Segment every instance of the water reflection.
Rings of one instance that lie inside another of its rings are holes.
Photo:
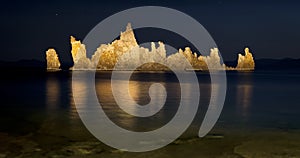
[[[46,84],[46,107],[47,109],[41,124],[37,130],[40,135],[39,139],[43,140],[44,139],[49,139],[48,142],[56,141],[55,138],[60,138],[62,142],[66,140],[61,138],[76,140],[90,137],[90,135],[84,127],[81,122],[76,109],[73,99],[71,91],[72,87],[71,81],[69,77],[69,73],[60,74],[62,73],[52,73],[50,72],[47,77]],[[81,86],[85,86],[84,82],[83,84],[78,83]],[[84,94],[81,98],[85,98]]]
[[[151,98],[149,96],[149,87],[155,83],[159,83],[164,86],[167,92],[167,98],[163,108],[151,117],[142,118],[133,116],[128,114],[119,108],[112,93],[112,90],[110,77],[111,73],[107,73],[96,73],[95,87],[97,94],[98,100],[106,114],[111,120],[121,127],[127,129],[135,131],[147,131],[156,129],[163,126],[170,121],[175,114],[178,108],[180,101],[180,86],[176,79],[174,79],[174,75],[162,73],[149,73],[145,74],[141,73],[134,73],[131,78],[129,85],[121,79],[117,86],[119,91],[126,89],[125,86],[129,86],[128,91],[132,98],[128,98],[134,100],[137,104],[144,105],[149,103]],[[79,83],[73,83],[73,85],[78,85],[78,89],[81,89],[80,94],[81,101],[85,102],[86,97],[89,91],[87,88],[88,86],[86,82],[74,81]],[[164,102],[164,98],[161,91],[157,91],[152,97],[155,104],[157,103]],[[188,90],[186,95],[186,98],[181,98],[188,101],[191,99]],[[195,86],[188,83],[184,83],[189,90]],[[125,103],[127,106],[131,106],[131,102],[127,102],[125,98]],[[157,111],[157,109],[150,109],[149,110]],[[107,117],[105,116],[98,116],[101,117]]]
[[[141,106],[145,105],[150,102],[149,91],[150,86],[155,83],[160,83],[165,87],[167,94],[167,98],[163,108],[153,115],[149,117],[136,117],[123,111],[116,102],[112,93],[111,80],[111,73],[107,72],[97,72],[95,78],[95,88],[98,99],[97,100],[101,105],[106,115],[98,117],[107,117],[116,124],[122,128],[134,131],[142,132],[155,130],[169,123],[178,111],[179,105],[181,101],[184,103],[183,107],[185,107],[181,113],[187,116],[192,114],[195,110],[192,110],[191,102],[195,96],[192,92],[197,88],[193,84],[186,82],[181,83],[184,88],[184,94],[181,94],[181,87],[175,74],[165,73],[147,73],[137,72],[132,75],[129,84],[123,79],[121,74],[119,80],[118,79],[117,91],[129,91],[132,98],[124,98],[124,104],[133,109],[132,102],[126,99],[131,99]],[[202,110],[199,117],[197,117],[194,126],[202,124],[201,123],[211,96],[211,85],[209,76],[202,75],[198,78],[201,85],[201,94],[200,105],[202,106],[200,110]],[[82,80],[74,80],[78,83],[73,83],[73,85],[78,85],[77,90],[81,89],[78,96],[83,103],[87,101],[89,90],[88,86],[89,82],[85,82]],[[155,103],[165,102],[161,91],[157,90],[155,94],[151,97]],[[217,102],[216,101],[220,87],[219,85],[214,85],[213,89],[215,93],[212,97],[213,102]],[[212,107],[211,112],[217,107]],[[157,110],[151,108],[148,110]],[[119,72],[122,74],[127,72]],[[128,86],[128,90],[124,88]],[[180,122],[185,120],[179,120]]]
[[[249,116],[250,112],[250,108],[253,94],[252,75],[250,74],[242,74],[238,77],[240,78],[237,86],[235,87],[237,88],[236,91],[237,112],[241,114],[243,118],[247,119]]]
[[[134,117],[125,113],[120,109],[117,107],[113,96],[112,94],[111,81],[107,79],[98,79],[95,84],[97,93],[98,99],[102,107],[105,111],[108,116],[114,121],[118,122],[122,124],[131,125],[135,124],[135,119],[129,119]],[[138,96],[139,89],[135,86],[132,86],[132,84],[129,85],[130,89],[130,94],[135,97]],[[122,89],[122,85],[119,85],[120,89]]]
[[[58,79],[55,77],[52,76],[48,78],[46,82],[46,105],[49,110],[53,110],[58,108],[58,106],[60,103],[60,93],[61,91]]]

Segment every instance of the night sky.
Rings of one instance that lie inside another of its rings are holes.
[[[79,1],[75,0],[71,1],[57,1],[53,0],[48,2],[36,1],[8,1],[4,2],[0,5],[1,31],[1,49],[0,60],[5,61],[15,61],[25,59],[35,59],[44,61],[46,50],[51,47],[55,48],[63,62],[71,62],[69,38],[71,34],[82,40],[89,31],[98,23],[105,18],[113,14],[126,9],[139,6],[152,5],[168,7],[184,12],[196,19],[205,27],[215,40],[222,54],[224,60],[235,60],[238,53],[243,51],[245,46],[249,46],[254,54],[256,59],[265,58],[300,58],[300,2],[292,1],[220,1],[186,1],[180,0],[166,1],[162,0],[158,1],[125,1],[121,0],[95,1],[88,2],[83,0]],[[139,34],[136,39],[141,39],[146,38],[147,34]]]

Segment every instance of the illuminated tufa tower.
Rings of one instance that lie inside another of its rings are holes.
[[[73,36],[70,37],[70,41],[72,49],[71,54],[73,59],[74,65],[70,70],[92,70],[96,69],[101,70],[113,70],[118,62],[118,70],[128,70],[135,69],[135,65],[148,61],[137,69],[142,70],[170,70],[164,66],[155,63],[155,61],[159,61],[161,63],[167,63],[177,69],[190,69],[188,64],[182,63],[180,60],[180,56],[184,56],[188,60],[191,65],[193,70],[224,70],[222,69],[245,71],[254,70],[255,65],[252,53],[249,50],[249,48],[245,48],[245,55],[238,54],[238,63],[236,67],[227,67],[222,61],[217,48],[212,48],[208,56],[199,55],[187,47],[184,50],[180,49],[173,54],[167,56],[165,46],[162,42],[158,42],[158,48],[154,42],[151,43],[151,49],[140,47],[137,42],[132,28],[129,22],[125,31],[120,33],[120,38],[107,44],[101,44],[91,57],[87,57],[85,45],[80,40],[76,40]],[[59,69],[60,65],[57,55],[54,49],[49,49],[47,52],[47,69]]]
[[[127,52],[138,46],[138,44],[135,38],[135,36],[130,23],[129,22],[127,26],[125,32],[121,32],[120,39],[114,41],[110,44],[100,47],[99,51],[101,51],[101,56],[98,63],[97,64],[97,68],[100,69],[106,70],[113,69],[118,60],[118,57]],[[97,55],[100,52],[96,52]]]
[[[55,50],[56,49],[51,48],[47,50],[46,53],[47,69],[50,70],[58,70],[60,69],[60,65],[62,64],[60,64],[58,56]]]
[[[242,54],[238,54],[238,63],[236,69],[239,70],[254,70],[255,66],[255,65],[252,53],[249,50],[249,48],[245,48],[244,53],[245,51],[245,55],[243,56]]]

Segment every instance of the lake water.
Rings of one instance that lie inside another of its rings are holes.
[[[21,71],[14,73],[5,73],[1,79],[0,146],[0,157],[113,157],[226,157],[300,157],[300,72],[259,71],[253,72],[227,72],[227,94],[222,113],[213,129],[203,138],[198,138],[197,135],[211,96],[210,74],[203,72],[197,72],[201,92],[198,112],[190,127],[179,139],[163,148],[149,152],[139,153],[124,152],[110,147],[100,142],[90,134],[81,121],[76,110],[72,93],[72,71],[45,72],[31,71],[25,72]],[[111,92],[110,81],[111,72],[96,72],[95,86],[98,98],[107,116],[120,127],[130,130],[142,132],[154,130],[167,124],[173,117],[178,109],[181,94],[178,80],[174,74],[165,72],[136,72],[132,75],[129,86],[130,94],[138,104],[144,105],[150,102],[148,91],[151,84],[160,83],[166,88],[167,96],[165,106],[156,114],[147,118],[138,118],[127,114],[118,107]],[[194,89],[194,84],[188,86]],[[160,97],[160,91],[156,96]],[[120,85],[120,90],[124,89]]]

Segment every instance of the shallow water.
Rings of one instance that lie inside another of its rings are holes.
[[[80,157],[84,156],[89,157],[182,157],[190,156],[197,157],[300,157],[300,99],[299,95],[300,89],[300,73],[296,72],[227,72],[227,94],[222,113],[217,123],[207,136],[203,138],[198,138],[197,134],[211,96],[211,90],[209,74],[202,72],[197,73],[201,93],[199,107],[196,117],[186,132],[176,141],[161,149],[143,153],[135,153],[123,152],[112,148],[100,142],[90,134],[81,121],[77,113],[72,94],[72,72],[66,71],[59,72],[22,72],[5,74],[1,81],[1,94],[0,141],[0,157]],[[167,89],[167,98],[165,106],[156,114],[148,118],[138,118],[128,115],[117,106],[111,93],[110,80],[110,72],[97,72],[95,84],[97,95],[104,110],[111,120],[121,127],[134,131],[150,131],[161,127],[170,121],[177,111],[180,100],[180,88],[176,76],[171,73],[153,73],[138,72],[134,73],[129,84],[130,94],[136,102],[142,105],[149,103],[150,99],[148,92],[149,86],[153,83],[161,83]]]

